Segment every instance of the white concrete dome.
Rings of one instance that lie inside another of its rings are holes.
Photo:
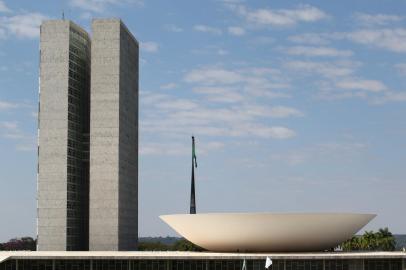
[[[322,251],[335,247],[344,241],[350,238],[377,215],[374,214],[340,213],[207,213],[203,214],[184,214],[164,215],[159,217],[178,233],[193,243],[210,251],[241,252],[282,252],[305,251]]]

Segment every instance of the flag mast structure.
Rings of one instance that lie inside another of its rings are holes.
[[[190,214],[196,214],[196,209],[195,190],[195,180],[194,171],[195,167],[197,168],[196,154],[195,151],[195,139],[193,135],[192,138],[192,163],[191,182],[191,189],[190,208]]]

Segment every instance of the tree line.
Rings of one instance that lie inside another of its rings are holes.
[[[340,248],[344,251],[394,251],[396,247],[396,241],[392,233],[386,228],[381,229],[376,232],[370,231],[366,231],[363,235],[359,236],[355,236],[340,245]]]
[[[371,231],[365,231],[363,235],[355,236],[341,244],[336,250],[349,251],[393,251],[396,247],[396,242],[395,238],[388,228],[380,228],[377,232]],[[151,241],[139,242],[138,247],[138,251],[204,251],[204,249],[185,239],[181,239],[171,243],[163,243],[159,241]],[[4,243],[0,243],[0,250],[23,250],[36,251],[36,240],[30,237],[23,237],[21,238],[15,238]]]

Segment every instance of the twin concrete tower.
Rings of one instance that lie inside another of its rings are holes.
[[[98,19],[92,21],[92,37],[79,26],[68,20],[54,20],[44,22],[41,26],[40,57],[40,91],[39,122],[37,222],[38,250],[133,250],[137,249],[138,229],[138,67],[139,51],[138,42],[119,19]]]

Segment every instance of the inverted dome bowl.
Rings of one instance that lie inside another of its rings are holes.
[[[376,216],[375,214],[337,213],[208,213],[204,214],[186,214],[164,215],[159,217],[177,232],[185,238],[197,245],[211,251],[234,252],[275,252],[322,251],[335,247],[350,238]]]

